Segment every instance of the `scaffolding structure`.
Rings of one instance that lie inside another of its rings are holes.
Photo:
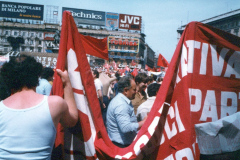
[[[59,7],[57,6],[47,5],[46,7],[46,11],[45,18],[46,16],[45,21],[45,23],[58,24],[59,24],[58,17],[59,11]]]

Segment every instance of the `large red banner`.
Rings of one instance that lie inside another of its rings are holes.
[[[64,144],[65,154],[70,154],[72,159],[79,159],[76,157],[81,155],[88,159],[155,159],[173,160],[185,159],[183,160],[199,159],[199,152],[194,127],[195,124],[218,120],[219,119],[232,114],[236,112],[239,105],[240,79],[240,39],[230,34],[203,24],[197,22],[193,22],[186,26],[172,59],[154,104],[143,127],[140,130],[132,144],[125,148],[120,148],[114,145],[110,140],[104,126],[91,72],[82,43],[78,44],[82,39],[77,35],[78,31],[70,12],[64,12],[59,56],[57,68],[63,69],[67,63],[71,82],[73,87],[75,98],[79,111],[80,126],[75,126],[80,128],[78,133],[70,131],[69,137],[65,139],[64,143],[60,126],[56,143],[56,147],[60,146]],[[57,95],[62,95],[63,91],[59,88],[61,81],[58,76],[54,81],[53,90]],[[83,139],[80,138],[82,133]]]

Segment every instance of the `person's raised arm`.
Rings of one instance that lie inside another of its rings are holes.
[[[64,99],[66,102],[68,107],[65,107],[60,121],[64,126],[71,127],[75,126],[78,120],[78,110],[76,105],[72,88],[70,80],[68,76],[68,72],[65,70],[64,72],[59,69],[56,70],[59,76],[61,77],[64,89]]]

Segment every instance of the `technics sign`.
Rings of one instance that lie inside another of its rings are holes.
[[[88,10],[80,9],[69,8],[63,7],[62,10],[62,12],[67,11],[71,12],[72,16],[73,16],[74,20],[77,25],[82,24],[96,25],[100,25],[105,26],[105,12],[97,11]]]

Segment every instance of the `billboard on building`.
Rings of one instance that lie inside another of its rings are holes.
[[[58,54],[53,54],[55,53],[50,54],[48,53],[44,53],[28,52],[22,52],[19,54],[24,55],[26,55],[34,57],[37,61],[37,62],[41,63],[44,67],[47,67],[56,68],[57,58],[58,58]]]
[[[131,15],[123,14],[119,14],[119,29],[137,30],[141,30],[141,16]]]
[[[105,24],[106,28],[113,30],[118,29],[119,15],[120,14],[116,13],[106,12],[106,26]]]
[[[139,51],[139,39],[137,38],[124,37],[114,36],[108,36],[108,51],[113,52],[117,52],[134,53],[138,53]]]
[[[54,41],[54,37],[55,33],[53,32],[44,32],[44,40]]]
[[[0,17],[13,18],[25,19],[34,20],[43,20],[44,5],[31,4],[23,3],[10,2],[0,1]]]
[[[81,24],[92,25],[105,26],[105,12],[99,11],[88,10],[82,9],[78,9],[63,7],[62,10],[62,12],[67,11],[71,12],[72,15],[77,26],[79,26]]]

